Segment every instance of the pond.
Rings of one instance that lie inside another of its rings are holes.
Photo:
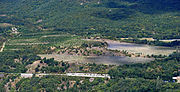
[[[124,51],[122,50],[132,53],[136,53],[134,54],[138,53],[142,53],[144,55],[153,55],[151,54],[157,55],[161,55],[159,54],[164,55],[168,55],[174,52],[175,50],[176,52],[175,48],[169,47],[157,46],[153,46],[142,44],[129,43],[123,42],[113,41],[109,40],[105,42],[109,43],[108,44],[108,45],[107,49],[116,50]]]
[[[85,58],[86,62],[91,63],[101,64],[114,65],[121,65],[126,64],[141,63],[145,63],[155,60],[152,58],[148,58],[138,57],[134,57],[120,56],[96,56],[94,57],[87,57]]]
[[[42,58],[46,57],[47,59],[52,58],[53,58],[58,61],[63,61],[73,63],[73,62],[88,63],[104,64],[111,65],[120,65],[125,64],[140,63],[144,63],[149,62],[155,59],[151,58],[147,58],[139,57],[134,57],[118,56],[78,56],[68,55],[52,54],[40,54],[42,55],[38,55]]]
[[[144,63],[149,62],[154,60],[154,58],[135,57],[119,56],[77,56],[69,55],[51,54],[41,54],[43,55],[38,55],[42,58],[46,57],[47,58],[53,58],[58,61],[73,62],[90,63],[102,64],[115,65],[129,64],[138,63]],[[144,55],[153,55],[151,54],[157,55],[161,54],[162,55],[168,55],[174,52],[175,50],[175,48],[159,46],[152,46],[148,45],[140,44],[129,43],[116,41],[110,40],[102,40],[108,43],[108,45],[107,49],[116,50],[118,50],[123,51],[121,50],[127,51],[131,53],[142,53]]]

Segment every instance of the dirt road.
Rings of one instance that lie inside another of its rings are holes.
[[[5,47],[6,42],[4,42],[1,49],[0,48],[0,52],[4,52],[3,51]]]

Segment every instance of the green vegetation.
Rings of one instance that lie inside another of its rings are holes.
[[[67,63],[54,61],[54,59],[48,59],[44,58],[44,59],[40,61],[43,63],[49,64],[48,65],[48,67],[42,67],[41,71],[43,72],[50,73],[63,73],[68,69],[70,65]]]
[[[164,80],[172,80],[173,75],[174,76],[177,76],[178,74],[178,73],[174,71],[176,71],[180,68],[179,63],[180,63],[179,59],[180,55],[179,57],[180,54],[172,54],[171,56],[166,58],[162,60],[156,60],[149,63],[141,64],[125,65],[117,67],[117,69],[109,71],[110,75],[111,73],[112,78],[119,78],[119,77],[123,78],[127,77],[132,78],[139,78],[137,77],[148,79],[156,79],[158,76]]]
[[[33,54],[35,53],[29,50],[23,50],[21,51],[16,51],[6,52],[0,53],[0,67],[1,65],[0,70],[0,72],[11,73],[21,73],[21,72],[23,73],[27,71],[26,65],[27,66],[28,64],[32,64],[34,61],[39,60],[40,60],[40,57],[36,56],[36,54]]]
[[[58,76],[50,76],[26,78],[21,78],[17,75],[9,74],[2,77],[0,75],[0,91],[5,91],[5,85],[8,84],[11,92],[18,91],[23,92],[27,91],[38,92],[42,91],[53,92],[61,91],[68,92],[82,92],[86,91],[95,92],[102,92],[106,91],[109,92],[128,91],[132,92],[163,91],[161,92],[170,91],[180,91],[180,84],[175,83],[172,79],[173,76],[178,76],[178,71],[180,68],[180,53],[174,53],[169,56],[164,56],[160,55],[148,56],[146,57],[155,57],[156,60],[148,63],[140,64],[134,64],[115,66],[108,65],[86,64],[59,62],[52,59],[42,59],[36,54],[49,54],[53,53],[64,54],[69,54],[82,56],[97,55],[97,56],[104,55],[114,56],[115,55],[125,54],[131,56],[127,51],[114,51],[108,52],[101,49],[107,46],[107,44],[103,42],[82,40],[84,38],[102,38],[119,40],[121,38],[132,38],[125,41],[134,43],[165,46],[179,46],[180,42],[178,41],[167,43],[159,41],[162,39],[180,39],[180,4],[179,0],[0,0],[0,50],[4,42],[6,42],[3,52],[0,52],[0,72],[9,73],[24,73],[28,71],[28,66],[32,65],[35,61],[40,61],[40,62],[35,69],[35,73],[55,73],[78,72],[105,73],[110,73],[111,79],[96,78],[91,82],[89,78]],[[153,38],[158,40],[156,41],[138,40],[141,38]],[[98,49],[90,49],[93,47],[98,47]],[[14,32],[12,28],[18,29]]]
[[[104,80],[100,78],[95,78],[93,82],[89,82],[89,78],[77,78],[69,77],[61,76],[63,77],[53,76],[45,76],[47,77],[37,78],[35,77],[31,79],[23,79],[16,84],[17,88],[20,92],[29,91],[40,91],[45,90],[51,92],[51,91],[56,92],[60,91],[69,92],[88,91],[86,90],[89,90],[90,92],[91,89],[99,84],[103,84],[104,82]]]
[[[176,91],[180,89],[180,85],[172,82],[172,77],[174,76],[178,76],[178,70],[180,67],[179,65],[180,61],[180,53],[175,53],[162,60],[156,60],[149,63],[143,64],[136,64],[119,66],[115,69],[110,70],[109,73],[111,75],[112,79],[109,83],[100,88],[97,87],[98,90],[121,91],[125,90],[134,91],[139,91],[143,92],[150,91],[167,91],[171,90]],[[118,86],[121,85],[123,86]]]
[[[16,87],[15,89],[19,89],[20,92],[27,91],[38,91],[42,90],[51,91],[64,91],[69,92],[88,91],[92,92],[103,91],[113,92],[118,91],[133,91],[137,92],[158,91],[156,92],[163,91],[177,91],[180,89],[180,85],[172,80],[172,77],[178,75],[178,69],[180,68],[179,64],[180,62],[180,58],[179,60],[180,55],[179,53],[175,53],[164,59],[160,60],[156,60],[152,62],[144,64],[123,65],[115,67],[109,71],[110,76],[111,74],[111,78],[110,80],[99,78],[92,79],[92,80],[88,78],[75,77],[57,76],[32,77],[31,79],[28,78],[24,79],[24,78],[17,82]],[[43,59],[43,62],[45,62],[50,65],[55,64],[56,64],[53,59]],[[89,67],[90,68],[97,70],[97,68],[102,67],[104,66],[102,65],[91,64]],[[83,69],[83,66],[78,68]],[[64,64],[62,63],[62,65],[66,65]],[[13,90],[13,86],[12,89]]]
[[[45,30],[50,29],[54,29],[55,30],[68,32],[72,34],[76,34],[85,36],[86,35],[92,35],[96,34],[101,36],[105,38],[113,38],[134,37],[139,37],[137,38],[146,37],[152,37],[158,39],[162,39],[179,38],[179,34],[180,30],[179,26],[180,21],[179,6],[180,4],[178,0],[148,0],[115,0],[117,1],[111,0],[102,0],[98,3],[99,0],[86,1],[80,0],[50,0],[52,1],[44,0],[30,0],[32,1],[24,0],[8,0],[4,1],[0,1],[1,4],[0,7],[1,14],[5,14],[8,15],[4,17],[0,17],[2,23],[9,23],[15,25],[24,25],[30,29],[36,30],[40,27]],[[79,4],[83,3],[83,5]]]
[[[140,78],[130,78],[122,79],[124,78],[120,78],[115,80],[110,80],[110,82],[106,84],[98,85],[95,90],[95,91],[99,91],[116,92],[120,91],[124,92],[128,91],[139,92],[152,92],[156,91],[158,92],[160,91],[167,92],[171,91],[178,92],[178,91],[180,88],[179,84],[174,83],[164,82],[163,80],[156,78],[158,79],[152,80]]]

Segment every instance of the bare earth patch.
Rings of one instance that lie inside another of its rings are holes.
[[[28,68],[27,74],[28,73],[35,73],[35,71],[36,67],[40,64],[40,60],[34,62],[32,62],[34,63],[27,66],[25,67]]]
[[[7,23],[0,23],[0,27],[10,27],[14,25]]]
[[[113,50],[126,51],[130,53],[136,54],[149,55],[153,55],[151,54],[157,55],[161,55],[159,54],[164,55],[168,55],[174,52],[175,50],[174,48],[161,46],[153,46],[149,45],[141,44],[130,43],[117,41],[106,39],[97,39],[99,40],[95,39],[96,40],[92,39],[86,39],[84,40],[89,40],[98,41],[107,42],[108,46],[107,49]]]
[[[155,59],[151,58],[147,58],[139,57],[134,57],[118,56],[79,56],[67,55],[51,54],[39,54],[41,55],[37,55],[39,56],[43,59],[44,58],[51,59],[49,58],[54,58],[54,60],[59,61],[63,61],[71,63],[93,63],[100,64],[115,65],[129,64],[134,63],[144,63],[149,62]]]

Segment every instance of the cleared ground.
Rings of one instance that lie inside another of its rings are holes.
[[[109,43],[108,49],[115,50],[122,50],[120,51],[124,50],[127,51],[131,53],[138,53],[146,55],[153,55],[151,54],[156,55],[161,55],[159,54],[164,55],[168,55],[174,52],[175,50],[175,48],[166,47],[160,46],[154,46],[139,44],[129,43],[114,41],[107,41],[108,45]]]
[[[149,62],[155,59],[151,58],[147,58],[139,57],[134,57],[118,56],[79,56],[67,55],[51,54],[39,54],[41,55],[37,55],[40,56],[42,58],[46,58],[48,59],[53,58],[58,61],[63,61],[72,63],[76,62],[83,63],[92,63],[101,64],[116,65],[128,64],[137,63],[144,63]]]

